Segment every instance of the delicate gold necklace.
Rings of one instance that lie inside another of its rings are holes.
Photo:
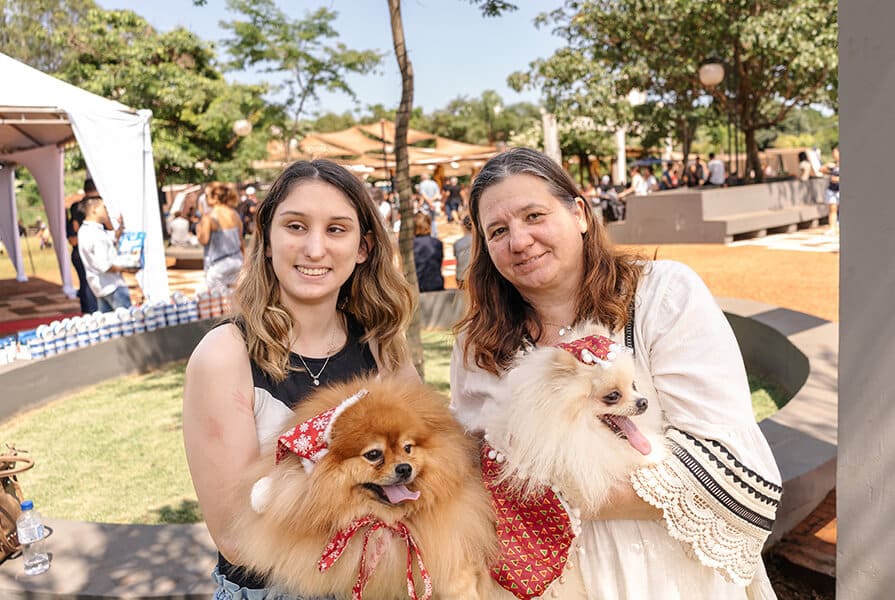
[[[316,374],[312,372],[305,361],[304,357],[300,354],[296,353],[310,378],[314,386],[320,386],[320,381],[319,379],[327,366],[334,353],[334,351],[336,332],[339,328],[338,324],[333,329],[331,339],[326,358],[323,365]]]

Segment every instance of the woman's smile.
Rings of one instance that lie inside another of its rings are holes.
[[[314,267],[308,266],[298,265],[294,268],[301,274],[310,277],[319,278],[327,274],[333,270],[325,267]]]

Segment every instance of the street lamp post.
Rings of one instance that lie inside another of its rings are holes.
[[[616,152],[616,170],[614,174],[614,180],[616,184],[627,184],[626,147],[626,126],[620,125],[615,132]],[[646,94],[635,88],[630,91],[627,97],[628,102],[633,108],[644,104],[646,100]]]
[[[698,76],[701,84],[711,91],[721,83],[728,74],[724,63],[720,59],[713,57],[705,60],[699,65]],[[728,167],[728,176],[733,182],[733,173],[737,172],[737,180],[739,180],[739,143],[738,139],[739,127],[733,113],[728,109]],[[731,78],[728,76],[728,90],[731,100],[736,108],[736,91],[731,84]],[[733,144],[733,153],[735,169],[731,167],[731,144]],[[733,128],[733,136],[730,135]]]

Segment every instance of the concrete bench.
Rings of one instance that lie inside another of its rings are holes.
[[[173,259],[174,263],[171,268],[192,269],[200,270],[204,268],[204,252],[202,246],[169,246],[165,247],[165,255],[167,259]]]
[[[791,180],[723,188],[686,188],[655,193],[645,196],[628,196],[625,221],[607,223],[608,233],[615,243],[630,244],[669,243],[728,243],[736,236],[762,235],[770,231],[785,231],[801,227],[815,226],[828,215],[828,206],[822,203],[827,180],[813,179],[806,182]]]
[[[784,408],[760,423],[780,467],[784,483],[783,497],[770,545],[811,512],[835,484],[837,408],[838,325],[802,313],[739,299],[718,299],[738,339],[748,369],[777,382],[794,396]],[[132,600],[208,600],[214,588],[209,576],[215,563],[216,551],[204,525],[118,525],[49,519],[52,568],[38,577],[23,576],[21,559],[13,558],[0,565],[0,598],[12,600],[98,600],[120,598]],[[86,385],[125,374],[146,371],[187,356],[212,322],[200,321],[128,337],[16,367],[3,373],[4,396],[0,420]],[[449,328],[462,313],[462,296],[454,290],[422,294],[420,304],[423,327]]]
[[[706,219],[707,222],[723,224],[725,233],[725,242],[733,241],[734,237],[745,234],[755,237],[760,237],[768,233],[790,233],[795,231],[800,227],[817,226],[822,218],[827,216],[827,211],[825,205],[805,205],[803,206],[732,214],[719,218]]]

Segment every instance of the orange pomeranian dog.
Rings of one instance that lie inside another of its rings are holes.
[[[245,481],[245,506],[233,523],[240,561],[279,591],[300,597],[332,596],[339,600],[362,597],[378,600],[410,598],[476,599],[488,578],[487,569],[496,554],[493,508],[482,482],[476,459],[476,443],[466,436],[439,396],[423,384],[389,379],[364,378],[319,390],[295,408],[295,418],[278,441],[276,452],[261,457]]]

